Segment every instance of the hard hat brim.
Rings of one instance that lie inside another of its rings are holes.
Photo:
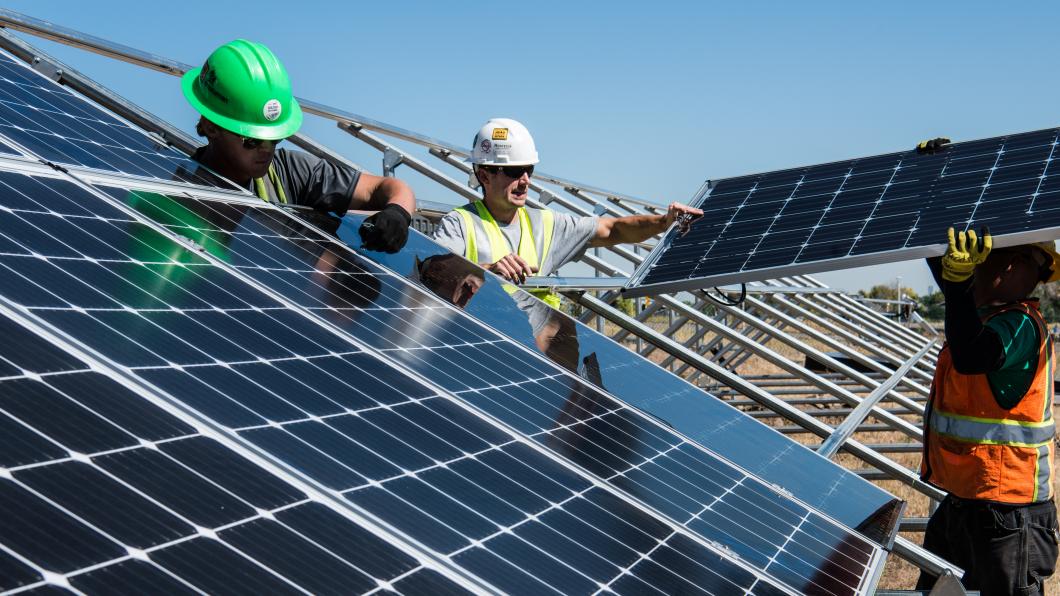
[[[1051,274],[1049,278],[1043,281],[1043,283],[1049,283],[1060,280],[1060,255],[1055,248],[1054,242],[1045,241],[1047,242],[1034,243],[1034,246],[1045,252],[1052,259]]]
[[[181,78],[182,93],[194,109],[207,119],[228,131],[241,136],[264,140],[279,140],[289,137],[298,131],[303,121],[303,113],[297,101],[292,97],[289,113],[282,115],[276,122],[265,125],[248,124],[242,121],[225,116],[211,109],[199,98],[196,83],[202,67],[196,67],[186,72]]]

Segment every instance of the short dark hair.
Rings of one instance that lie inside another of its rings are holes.
[[[208,120],[207,120],[205,116],[200,116],[200,120],[196,123],[195,130],[198,135],[203,137],[207,136],[204,128],[206,124],[214,124]]]

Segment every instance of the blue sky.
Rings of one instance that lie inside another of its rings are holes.
[[[240,36],[268,44],[289,68],[296,94],[464,146],[480,124],[493,115],[522,120],[535,136],[544,171],[657,201],[689,200],[703,180],[904,149],[921,139],[943,135],[959,140],[1056,126],[1059,92],[1055,23],[1060,22],[1060,5],[1054,3],[920,2],[855,3],[851,2],[537,2],[520,4],[473,2],[178,2],[10,0],[5,7],[173,59],[197,65],[218,44]],[[189,129],[197,117],[181,98],[177,79],[34,39],[30,40],[164,118]],[[893,281],[896,275],[919,292],[931,282],[923,264],[911,262],[819,276],[828,283],[850,290]],[[319,118],[308,118],[305,132],[378,172],[380,155]],[[413,180],[421,199],[456,202],[455,196]]]

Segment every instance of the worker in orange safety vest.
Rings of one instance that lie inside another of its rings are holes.
[[[1055,425],[1052,413],[1054,364],[1053,344],[1036,299],[1028,297],[1039,283],[1060,279],[1060,258],[1051,242],[993,249],[989,231],[955,234],[951,227],[945,256],[928,261],[945,295],[945,345],[940,353],[924,418],[924,441],[921,478],[949,493],[929,520],[923,546],[965,570],[962,585],[985,594],[1043,594],[1043,580],[1054,573],[1058,550],[1057,516],[1052,489]],[[935,577],[922,572],[917,589],[930,589]]]

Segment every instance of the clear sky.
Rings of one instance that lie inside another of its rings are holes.
[[[219,44],[241,36],[265,43],[282,59],[291,75],[296,94],[464,146],[488,116],[507,116],[523,121],[534,135],[545,171],[623,193],[659,201],[689,201],[703,180],[905,149],[922,139],[943,135],[962,140],[1057,126],[1060,91],[1056,23],[1060,21],[1060,3],[932,2],[619,2],[320,2],[203,2],[8,0],[5,7],[173,59],[197,65]],[[166,119],[190,130],[197,116],[181,97],[177,79],[35,39],[35,43]],[[925,265],[911,262],[819,276],[829,284],[851,290],[894,281],[896,275],[921,293],[931,283]],[[380,155],[321,119],[308,118],[305,131],[372,170],[379,171]],[[457,198],[433,186],[414,181],[419,198],[453,203]]]

